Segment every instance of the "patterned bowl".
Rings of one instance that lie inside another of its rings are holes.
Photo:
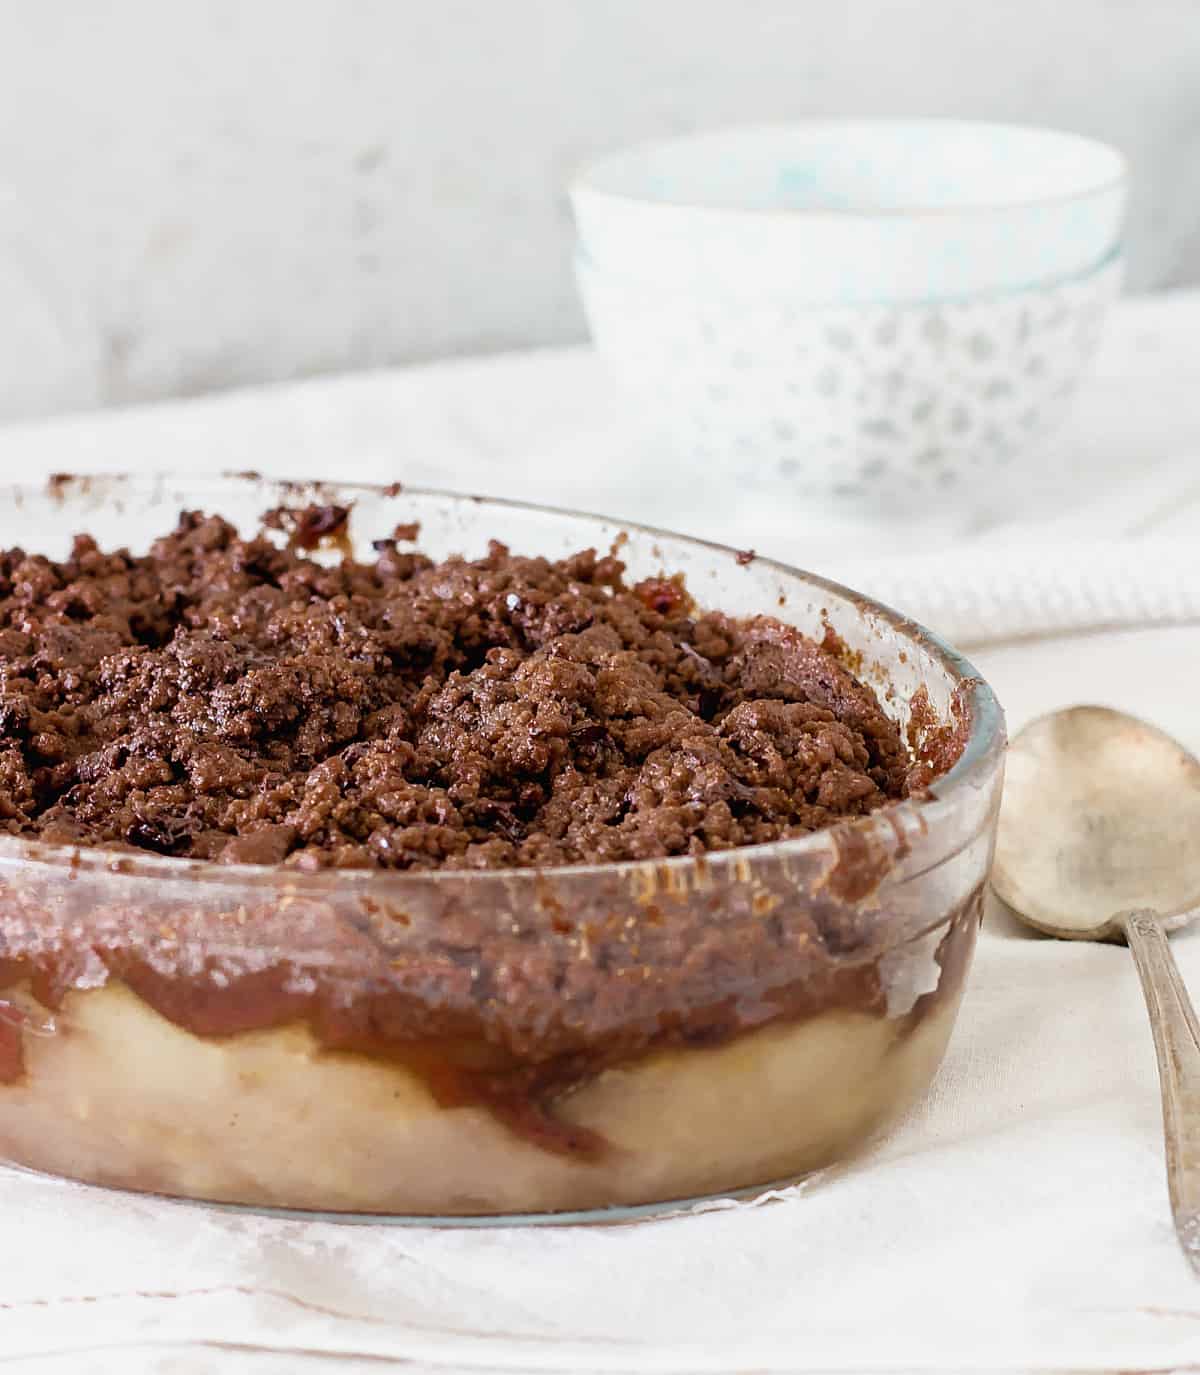
[[[638,412],[690,473],[702,464],[709,475],[745,489],[785,492],[862,513],[902,516],[942,508],[966,515],[995,511],[1021,496],[1013,472],[1063,417],[1100,339],[1106,311],[1119,290],[1123,264],[1118,251],[1094,271],[1036,289],[939,303],[809,307],[782,293],[759,298],[695,292],[625,280],[597,267],[580,252],[576,259],[577,276],[594,339]]]

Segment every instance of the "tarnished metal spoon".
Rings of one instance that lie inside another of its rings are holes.
[[[1171,737],[1134,717],[1103,707],[1081,706],[1049,715],[1027,725],[1011,742],[992,882],[996,894],[1025,922],[1057,938],[1127,941],[1140,977],[1156,1046],[1162,1092],[1168,1183],[1175,1224],[1186,1257],[1200,1275],[1200,1026],[1165,935],[1200,914],[1200,762]]]

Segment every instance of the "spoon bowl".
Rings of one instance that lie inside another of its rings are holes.
[[[1011,743],[992,883],[995,892],[1023,921],[1050,935],[1071,939],[1125,939],[1120,915],[1138,909],[1153,909],[1168,930],[1184,925],[1200,910],[1200,762],[1169,735],[1134,717],[1106,707],[1080,706],[1043,717],[1027,725]]]

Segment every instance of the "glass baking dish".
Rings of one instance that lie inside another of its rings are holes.
[[[962,658],[905,617],[818,577],[710,544],[590,516],[428,491],[273,482],[248,475],[58,478],[42,489],[9,487],[0,498],[0,545],[64,558],[77,531],[140,553],[186,509],[221,514],[249,533],[267,508],[316,502],[351,506],[350,540],[359,553],[403,522],[420,522],[420,547],[433,557],[483,554],[489,539],[551,558],[618,543],[631,579],[680,572],[697,603],[740,616],[768,614],[833,643],[942,773],[922,796],[809,836],[695,858],[507,872],[321,872],[196,862],[0,838],[0,1161],[103,1185],[250,1207],[417,1220],[597,1216],[763,1187],[803,1176],[850,1155],[904,1112],[928,1086],[948,1041],[974,945],[995,834],[1005,742],[1003,716],[991,692]]]

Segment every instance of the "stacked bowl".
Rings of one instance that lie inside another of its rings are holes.
[[[693,474],[700,468],[740,487],[781,491],[861,513],[902,516],[941,505],[979,514],[1010,498],[1017,472],[1061,418],[1099,340],[1107,308],[1119,290],[1127,174],[1115,150],[1077,135],[1025,127],[939,120],[837,121],[729,130],[653,143],[607,157],[584,170],[573,185],[579,284],[596,344],[630,394],[637,414]]]

